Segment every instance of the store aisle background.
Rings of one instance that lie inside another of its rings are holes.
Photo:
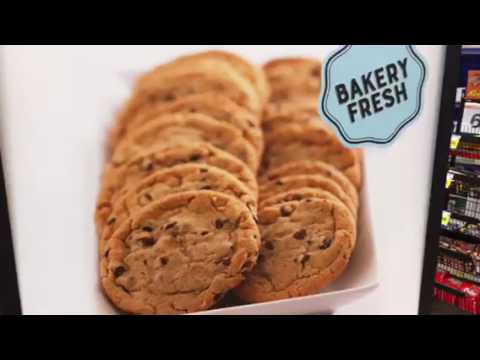
[[[74,192],[91,185],[85,178],[93,168],[98,169],[102,161],[90,153],[87,136],[89,129],[94,134],[100,118],[111,117],[111,107],[119,96],[123,96],[123,88],[114,85],[129,78],[131,71],[147,68],[161,59],[172,58],[186,50],[181,46],[156,47],[136,46],[127,47],[115,46],[30,46],[17,46],[2,48],[2,139],[5,155],[5,168],[23,307],[25,313],[68,313],[89,314],[93,305],[90,299],[81,299],[85,290],[79,260],[89,257],[75,231],[80,226],[93,228],[93,220],[79,223],[85,205],[72,202]],[[417,120],[401,132],[397,140],[392,145],[369,147],[367,151],[367,167],[370,202],[379,263],[380,287],[363,299],[339,310],[337,314],[416,314],[418,306],[435,139],[443,73],[444,48],[440,46],[417,46],[427,65],[427,80],[425,88],[423,111]],[[226,46],[226,50],[233,50],[259,63],[275,57],[294,54],[324,57],[337,46]],[[58,254],[52,254],[47,240],[63,236],[72,240],[54,243]],[[47,205],[61,211],[62,218],[50,217],[46,210]],[[58,260],[53,257],[59,254],[68,254],[70,258]],[[51,179],[59,180],[67,186],[56,187]],[[89,260],[89,266],[96,267],[96,257]],[[201,50],[201,46],[192,46],[189,51]],[[45,194],[51,199],[49,204],[44,204]],[[68,269],[58,267],[59,263],[69,265]],[[54,136],[59,131],[67,137]],[[38,158],[44,159],[43,164],[38,164]],[[64,162],[66,154],[71,161]],[[72,281],[64,281],[68,275]]]

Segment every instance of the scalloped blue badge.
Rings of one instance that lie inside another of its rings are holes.
[[[364,144],[386,144],[391,142],[407,124],[411,123],[419,114],[422,107],[422,96],[426,75],[426,67],[424,62],[416,52],[412,45],[347,45],[330,56],[326,62],[324,69],[324,80],[322,86],[322,95],[320,99],[320,111],[324,118],[333,124],[343,142],[350,147],[360,146]]]

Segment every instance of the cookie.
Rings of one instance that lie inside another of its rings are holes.
[[[253,146],[244,139],[241,135],[241,131],[228,124],[220,122],[206,115],[193,113],[191,114],[174,114],[161,116],[139,128],[134,131],[119,144],[112,158],[112,162],[116,164],[120,164],[127,161],[140,151],[154,147],[163,148],[199,142],[209,142],[213,145],[232,154],[247,164],[247,166],[256,174],[259,164],[259,157]]]
[[[100,249],[102,249],[105,243],[117,228],[121,224],[131,216],[145,207],[154,202],[160,200],[166,196],[171,194],[190,191],[214,191],[223,193],[237,198],[243,202],[252,213],[256,217],[257,209],[257,198],[250,195],[249,189],[232,175],[224,170],[205,164],[182,164],[164,170],[160,170],[138,183],[129,188],[126,194],[115,202],[108,204],[112,211],[105,224],[98,232],[102,234],[100,244]]]
[[[261,112],[263,104],[251,83],[241,75],[234,68],[224,61],[213,59],[199,59],[193,62],[175,62],[160,66],[140,78],[136,84],[134,90],[136,96],[145,96],[149,101],[164,102],[172,102],[182,97],[194,94],[215,93],[220,93],[226,96],[239,105],[257,114]]]
[[[265,208],[259,212],[259,223],[262,239],[262,245],[257,264],[253,271],[247,275],[247,280],[234,292],[244,301],[256,303],[317,294],[341,275],[347,267],[353,251],[355,242],[355,223],[351,215],[344,205],[338,202],[325,199],[308,198],[303,200],[290,202]]]
[[[333,166],[340,171],[354,184],[357,189],[361,189],[362,178],[360,160],[355,150],[344,147],[327,124],[319,123],[314,125],[306,125],[292,124],[280,127],[266,135],[266,147],[262,169],[262,175],[271,169],[275,169],[290,162],[301,161],[306,159],[314,161],[319,160],[327,163]]]
[[[107,165],[103,175],[101,186],[97,200],[95,217],[97,229],[103,229],[108,217],[112,210],[111,204],[121,197],[125,195],[129,186],[136,183],[158,171],[168,168],[187,163],[208,164],[223,169],[231,174],[237,179],[246,185],[250,192],[250,196],[256,198],[258,195],[258,187],[255,176],[251,170],[241,161],[230,154],[207,143],[196,143],[171,148],[167,150],[163,149],[159,150],[148,150],[135,156],[131,161],[117,165],[113,163]],[[100,236],[101,232],[96,234]]]
[[[317,115],[313,115],[307,112],[299,112],[289,115],[281,115],[269,118],[264,120],[262,127],[265,133],[269,133],[273,131],[286,125],[294,124],[306,126],[311,125],[315,126],[317,124],[322,122],[322,119]]]
[[[274,60],[264,65],[264,70],[271,88],[271,93],[270,102],[274,103],[277,102],[290,101],[296,98],[311,97],[318,98],[320,94],[321,64],[318,60],[303,58],[284,58]]]
[[[105,293],[116,307],[128,313],[139,314],[182,314],[209,309],[229,291],[239,285],[244,279],[245,274],[250,271],[256,262],[259,248],[259,232],[252,215],[241,201],[225,194],[205,191],[207,192],[189,192],[172,195],[152,204],[121,225],[110,240],[101,260],[101,283]]]
[[[292,176],[288,176],[262,184],[259,189],[259,201],[260,207],[264,207],[263,203],[276,195],[301,188],[314,188],[330,192],[333,195],[350,210],[351,214],[356,217],[357,211],[357,206],[339,185],[334,181],[322,175],[294,175]]]
[[[267,208],[276,205],[278,205],[294,201],[300,201],[310,199],[324,199],[328,200],[332,202],[340,202],[344,206],[345,206],[338,197],[332,194],[331,192],[319,189],[320,188],[312,188],[304,187],[306,188],[301,188],[290,190],[268,198],[261,204],[262,208]],[[356,242],[356,235],[357,217],[352,215],[353,220],[355,224],[354,241],[354,246]],[[351,215],[351,210],[349,209]]]
[[[294,161],[273,169],[266,173],[259,181],[261,183],[265,183],[269,181],[279,180],[280,179],[287,176],[302,175],[321,175],[334,181],[340,186],[351,199],[354,205],[358,208],[359,202],[359,197],[356,189],[346,176],[332,166],[324,162],[320,161],[300,160],[302,161]]]
[[[292,123],[305,124],[315,123],[320,121],[318,111],[318,99],[314,97],[303,98],[295,99],[295,101],[274,103],[270,103],[265,106],[262,119],[262,127],[265,132],[269,132],[280,126],[287,125]]]
[[[168,114],[187,113],[198,113],[210,116],[216,120],[227,123],[242,131],[242,136],[254,146],[259,156],[262,154],[264,145],[263,136],[260,126],[260,118],[236,104],[224,95],[213,93],[205,94],[187,96],[170,103],[155,102],[142,105],[131,117],[120,117],[114,128],[110,142],[112,148],[116,146],[121,139],[128,135],[132,130],[144,125],[149,122],[162,115]],[[135,107],[140,98],[134,96],[127,107]]]
[[[265,74],[262,69],[257,66],[252,64],[235,54],[224,51],[213,50],[211,51],[204,52],[182,57],[177,59],[176,62],[189,61],[196,61],[200,59],[215,59],[225,61],[234,68],[253,85],[259,97],[264,104],[270,98],[270,87]]]

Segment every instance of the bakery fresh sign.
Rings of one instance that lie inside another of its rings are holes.
[[[349,45],[342,48],[329,57],[325,64],[322,96],[320,100],[320,111],[325,119],[331,122],[347,146],[357,146],[368,143],[385,144],[391,142],[400,132],[403,128],[419,115],[422,104],[422,95],[426,72],[425,64],[416,52],[412,45]]]

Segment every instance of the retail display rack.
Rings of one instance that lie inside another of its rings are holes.
[[[480,314],[480,71],[469,69],[466,72],[466,86],[459,88],[453,130],[450,143],[448,162],[448,170],[445,181],[446,199],[442,216],[434,290],[434,299],[452,305],[466,312],[474,314]]]

